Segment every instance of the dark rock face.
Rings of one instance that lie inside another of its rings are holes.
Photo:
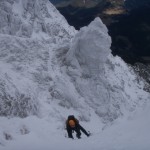
[[[150,4],[150,0],[126,0],[124,3],[124,0],[94,0],[98,3],[95,6],[93,5],[87,7],[82,5],[77,7],[76,8],[73,4],[73,0],[67,0],[64,2],[71,2],[65,6],[61,7],[60,6],[62,5],[58,5],[58,10],[65,16],[68,21],[68,23],[78,29],[83,26],[88,25],[97,15],[101,18],[108,28],[109,29],[109,33],[112,38],[112,54],[117,55],[121,56],[127,63],[135,64],[133,63],[140,62],[144,63],[148,61],[143,59],[143,57],[149,58],[150,56]],[[90,3],[90,0],[86,1]],[[78,0],[76,0],[77,3]]]
[[[105,2],[105,0],[55,0],[57,1],[53,0],[49,0],[52,2],[55,1],[54,4],[56,3],[56,7],[66,7],[70,5],[71,6],[75,7],[90,8],[94,7],[100,3]]]
[[[150,4],[150,0],[126,0],[125,3],[125,9],[127,10],[127,14],[119,16],[115,16],[116,19],[117,17],[118,22],[111,24],[108,26],[112,40],[113,41],[112,46],[113,54],[117,54],[121,56],[126,62],[133,63],[140,62],[145,63],[149,63],[150,53]]]
[[[125,7],[129,10],[137,9],[142,7],[146,8],[150,8],[150,0],[126,0],[125,3]]]
[[[123,15],[118,19],[119,21],[109,26],[110,36],[111,34],[113,42],[112,45],[113,53],[116,54],[120,55],[123,59],[130,63],[140,62],[144,62],[143,63],[147,60],[143,60],[143,57],[148,56],[150,57],[150,18],[149,20],[150,14],[150,9],[146,7],[143,6],[141,9],[141,7],[131,10],[127,15]]]
[[[82,27],[87,25],[96,17],[96,13],[97,15],[100,11],[100,9],[98,7],[94,8],[76,8],[69,5],[70,6],[68,6],[64,8],[59,8],[60,13],[62,13],[65,17],[70,25],[74,26],[77,30],[81,28],[79,27]]]
[[[50,0],[52,4],[53,3],[55,5],[61,3],[63,1],[68,1],[66,0]]]
[[[65,0],[61,0],[65,3],[62,3],[62,2],[56,5],[57,9],[65,16],[68,21],[69,24],[74,26],[77,29],[79,29],[84,26],[90,23],[95,17],[100,16],[106,25],[111,24],[109,23],[114,21],[111,21],[113,16],[116,15],[123,14],[125,13],[124,4],[124,0],[89,0],[85,0],[86,2],[85,5],[80,4],[78,3],[79,6],[77,8],[74,4],[74,0],[69,0],[67,0],[71,3],[69,3]],[[83,2],[84,0],[75,0],[76,1],[77,1]],[[91,4],[91,7],[88,5]],[[93,5],[92,3],[93,1]]]

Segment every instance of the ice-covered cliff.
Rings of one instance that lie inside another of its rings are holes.
[[[97,18],[87,27],[82,28],[76,35],[73,41],[70,49],[66,56],[67,68],[67,72],[70,76],[76,89],[80,95],[84,100],[86,104],[93,108],[96,114],[105,121],[112,121],[120,116],[127,114],[127,113],[135,111],[137,107],[143,106],[148,101],[149,93],[144,91],[144,84],[142,81],[138,81],[138,79],[131,68],[128,67],[128,66],[121,58],[112,56],[110,48],[111,44],[111,39],[107,33],[107,29],[100,19]]]
[[[93,114],[100,118],[104,122],[109,122],[128,113],[135,111],[138,106],[143,106],[146,102],[150,94],[143,91],[144,85],[142,81],[138,82],[135,73],[118,57],[113,57],[110,50],[111,42],[107,29],[98,17],[87,27],[82,28],[79,32],[75,31],[73,27],[70,27],[64,18],[48,0],[1,0],[0,3],[0,84],[0,116],[16,116],[25,117],[32,114],[43,116],[56,117],[63,120],[69,113],[77,114],[81,120],[90,121]]]
[[[1,0],[0,3],[0,71],[0,116],[17,116],[24,117],[30,114],[37,114],[39,111],[39,101],[42,97],[42,91],[48,94],[49,87],[51,86],[52,78],[53,70],[52,72],[53,63],[54,59],[53,52],[57,47],[65,45],[67,48],[76,31],[75,31],[73,27],[70,27],[64,18],[48,0],[31,0]]]

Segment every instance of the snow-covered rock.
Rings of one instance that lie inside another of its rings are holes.
[[[42,88],[46,87],[46,92],[48,95],[48,91],[51,81],[52,83],[51,74],[51,70],[53,55],[53,51],[56,47],[64,45],[68,46],[72,38],[76,32],[74,28],[69,26],[67,22],[64,18],[48,0],[32,0],[34,1],[26,0],[1,0],[0,3],[0,71],[0,116],[17,116],[24,117],[30,114],[38,114],[39,110],[39,97],[42,96],[41,87],[44,91],[45,89]]]
[[[55,7],[47,0],[41,0],[43,1],[35,0],[30,1],[28,0],[1,0],[0,3],[0,33],[4,34],[13,35],[21,37],[28,37],[28,38],[36,36],[38,38],[42,36],[43,38],[50,37],[54,38],[56,36],[63,39],[66,37],[73,35],[74,31],[72,27],[72,31],[67,28],[71,28],[66,22],[63,16],[61,16]]]
[[[105,26],[98,17],[87,27],[82,28],[76,35],[73,41],[70,49],[66,56],[66,61],[68,66],[67,71],[71,78],[73,82],[76,89],[84,99],[89,106],[93,108],[98,115],[106,121],[112,121],[120,116],[124,115],[128,112],[132,112],[132,111],[136,110],[136,107],[144,105],[147,100],[148,100],[149,94],[143,90],[144,86],[142,81],[138,82],[137,78],[132,69],[128,67],[128,66],[121,58],[112,56],[110,48],[111,44],[111,39],[108,34]]]

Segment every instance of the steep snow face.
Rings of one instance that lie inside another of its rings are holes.
[[[78,33],[73,28],[69,26],[65,20],[48,0],[6,0],[0,0],[0,8],[0,71],[0,116],[16,116],[25,117],[31,114],[36,114],[42,116],[57,118],[62,121],[68,114],[72,113],[79,116],[80,120],[90,121],[93,115],[103,119],[104,122],[109,122],[129,112],[136,110],[136,107],[145,103],[148,98],[149,94],[143,91],[143,82],[138,83],[135,75],[123,61],[118,57],[113,57],[110,50],[111,40],[107,32],[107,29],[100,19],[97,18],[87,27],[82,28]]]
[[[65,45],[66,48],[69,47],[69,44],[76,31],[75,31],[73,27],[70,27],[64,18],[48,0],[7,0],[1,0],[0,3],[0,71],[0,116],[16,116],[25,117],[31,114],[38,114],[39,110],[39,100],[47,99],[46,93],[48,96],[48,90],[51,85],[52,81],[51,75],[53,74],[52,67],[52,59],[54,62],[53,52],[56,47]],[[42,94],[44,91],[46,94]]]
[[[98,17],[87,27],[82,28],[79,33],[77,33],[72,43],[72,45],[66,57],[67,62],[68,66],[67,71],[71,78],[73,82],[76,89],[80,95],[88,105],[94,109],[96,114],[102,118],[104,122],[112,121],[120,116],[127,114],[127,112],[133,112],[139,106],[141,107],[148,100],[149,94],[144,91],[143,90],[144,85],[142,81],[138,83],[136,76],[132,70],[118,57],[113,57],[110,48],[111,44],[111,40],[108,35],[107,30],[105,26]]]
[[[63,37],[70,36],[73,32],[73,27],[71,31],[67,28],[71,28],[66,22],[63,16],[61,16],[54,6],[47,0],[41,0],[43,1],[35,0],[30,1],[28,0],[1,0],[0,3],[0,33],[18,36],[23,37],[33,37],[37,34],[38,38],[40,36],[45,37],[49,36],[51,37],[56,36],[61,38]]]

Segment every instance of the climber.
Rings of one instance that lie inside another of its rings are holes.
[[[76,136],[79,140],[81,138],[81,134],[80,129],[88,138],[90,135],[90,133],[89,133],[80,125],[78,120],[72,115],[68,116],[68,118],[66,122],[66,128],[68,133],[68,137],[73,139],[73,137],[72,132],[75,131],[76,132]]]

